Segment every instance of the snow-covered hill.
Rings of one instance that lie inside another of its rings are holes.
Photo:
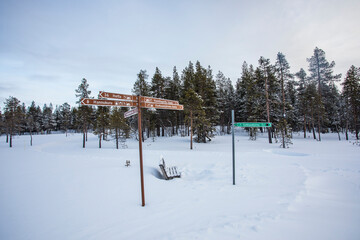
[[[6,240],[25,239],[62,239],[197,239],[291,239],[360,240],[360,147],[346,141],[338,141],[336,135],[323,135],[322,143],[296,136],[290,149],[281,149],[278,144],[267,144],[267,134],[255,141],[249,141],[246,135],[238,132],[236,138],[236,186],[232,185],[231,136],[218,136],[208,144],[195,144],[194,150],[189,150],[189,139],[178,137],[150,139],[144,143],[145,192],[146,206],[141,208],[138,143],[134,140],[127,140],[128,148],[116,150],[113,142],[105,142],[102,149],[98,149],[97,137],[90,134],[86,149],[82,149],[82,135],[76,134],[67,136],[61,134],[34,136],[34,147],[28,146],[29,136],[15,137],[12,150],[6,145],[4,136],[0,137],[0,239]],[[158,165],[162,154],[168,166],[177,166],[182,173],[182,178],[168,181],[161,179]],[[124,166],[126,159],[131,161],[131,167]]]

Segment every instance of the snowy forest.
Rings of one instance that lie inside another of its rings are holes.
[[[231,134],[231,110],[235,110],[235,122],[272,122],[272,128],[249,128],[249,138],[255,141],[257,132],[268,132],[269,143],[278,142],[283,147],[289,147],[293,132],[300,132],[304,137],[321,141],[321,135],[330,132],[345,133],[346,139],[352,134],[359,140],[360,110],[360,68],[351,65],[345,77],[334,73],[335,61],[327,61],[324,50],[315,48],[312,56],[307,59],[308,70],[301,69],[297,72],[291,72],[289,64],[284,54],[279,52],[274,63],[261,56],[256,67],[245,62],[242,64],[241,77],[237,79],[235,86],[221,71],[214,74],[210,66],[204,68],[198,60],[194,65],[191,61],[180,73],[174,66],[172,76],[163,76],[160,69],[156,67],[154,75],[150,76],[146,70],[140,70],[132,90],[133,94],[175,100],[184,105],[184,111],[155,110],[153,109],[143,110],[142,118],[143,140],[158,137],[167,137],[175,135],[188,136],[190,121],[193,120],[194,141],[206,143],[217,134]],[[4,101],[5,107],[0,113],[0,134],[6,134],[6,140],[12,148],[12,136],[20,134],[28,134],[33,145],[33,134],[50,134],[54,132],[83,132],[83,147],[86,148],[87,133],[92,132],[99,136],[99,148],[104,140],[115,140],[117,148],[137,131],[136,116],[125,120],[124,115],[128,108],[80,106],[81,98],[97,98],[96,93],[92,95],[89,86],[91,82],[84,78],[74,92],[78,98],[78,102],[73,106],[68,103],[55,106],[45,104],[42,108],[33,101],[29,107],[12,95]]]

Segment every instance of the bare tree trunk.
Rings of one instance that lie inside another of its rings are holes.
[[[339,141],[341,141],[340,135],[338,127],[338,125],[336,125],[336,130],[338,134]]]
[[[313,105],[311,108],[311,116],[312,130],[314,139],[316,139],[315,129],[314,124],[313,109]]]
[[[12,147],[12,134],[13,136],[12,131],[11,129],[9,134],[10,136],[10,140],[9,145],[11,149]]]
[[[192,111],[190,111],[190,121],[191,127],[190,142],[190,148],[192,151],[193,147],[193,125],[192,127],[193,123],[192,125],[193,121],[192,116]]]
[[[304,113],[304,122],[303,126],[304,134],[304,138],[306,138],[306,116]]]
[[[115,128],[115,132],[116,144],[116,149],[120,148],[118,147],[119,143],[118,145],[119,142],[119,139],[118,130],[119,129]]]
[[[357,111],[355,111],[354,118],[354,125],[355,131],[356,139],[359,140],[359,130],[357,122],[357,114],[358,116]]]
[[[346,120],[346,126],[345,133],[347,142],[349,140],[348,135],[348,120]]]
[[[86,138],[86,131],[84,127],[83,129],[83,148],[85,148]]]
[[[320,119],[320,116],[318,116],[318,133],[319,141],[321,141],[321,137],[320,132],[321,132],[321,128],[320,121],[321,123]]]
[[[317,67],[318,77],[318,89],[319,99],[320,97],[319,101],[320,106],[322,103],[322,98],[321,83],[320,72],[319,61],[318,54],[316,54]],[[320,122],[321,124],[320,117],[320,110],[318,110],[318,131],[319,141],[321,141],[321,137],[320,133],[321,131],[321,127]]]
[[[101,143],[102,137],[102,133],[100,133],[99,138],[99,148],[101,148]]]
[[[269,101],[268,90],[267,75],[265,78],[265,86],[266,102],[267,117],[267,121],[270,122],[270,118]],[[268,135],[269,143],[272,143],[271,131],[270,128],[266,128],[268,129]]]
[[[32,146],[32,131],[30,131],[30,146]]]

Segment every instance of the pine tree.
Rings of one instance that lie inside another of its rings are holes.
[[[333,73],[333,69],[336,63],[333,61],[330,63],[326,60],[325,53],[323,50],[316,47],[314,50],[314,54],[311,58],[307,59],[309,63],[310,80],[317,82],[317,87],[319,98],[319,104],[322,105],[324,104],[323,97],[323,91],[326,86],[331,82],[339,80],[342,74],[334,75]],[[322,125],[324,115],[319,112],[317,112],[318,129],[318,133],[319,141],[321,141],[321,134],[320,136]],[[327,109],[324,108],[324,106],[320,106],[320,109],[324,109],[323,113],[327,112]]]
[[[221,133],[225,133],[225,126],[227,126],[227,131],[228,135],[230,133],[231,111],[233,109],[234,103],[234,88],[232,84],[230,79],[225,77],[223,73],[220,70],[216,76],[216,81],[217,103],[217,108],[220,114],[220,118],[219,116],[220,121]]]
[[[17,132],[20,132],[21,129],[22,111],[21,107],[20,102],[17,98],[10,96],[9,98],[5,100],[4,104],[5,104],[4,112],[5,118],[5,125],[7,129],[7,133],[8,133],[10,139],[9,143],[10,149],[12,146],[12,139],[13,135]]]
[[[193,89],[189,88],[185,94],[185,98],[182,100],[184,104],[184,109],[186,117],[187,122],[189,122],[190,128],[190,149],[193,149],[193,134],[197,134],[197,142],[199,142],[203,138],[202,133],[203,135],[203,128],[206,120],[205,116],[205,112],[202,106],[203,106],[203,101],[200,95],[196,93]]]
[[[183,85],[183,89],[182,93],[183,93],[182,97],[184,98],[186,93],[189,89],[191,89],[195,90],[195,83],[194,85],[195,79],[195,73],[193,63],[190,61],[188,66],[182,71],[182,75],[181,77]]]
[[[48,107],[46,104],[44,104],[42,112],[42,128],[45,132],[46,134],[50,134],[54,127],[55,123],[53,113],[53,107],[51,103],[50,104]]]
[[[140,96],[150,96],[150,86],[148,82],[147,83],[148,75],[146,71],[147,70],[140,70],[139,74],[137,74],[137,79],[133,87],[133,91],[132,89],[133,94]],[[142,114],[142,140],[145,141],[144,134],[145,128],[146,130],[147,127],[148,131],[147,137],[149,137],[149,131],[150,115],[147,111],[143,111]]]
[[[266,110],[266,118],[267,122],[278,122],[280,118],[279,106],[281,102],[279,96],[280,88],[279,81],[276,79],[274,66],[270,64],[270,60],[263,57],[259,58],[259,70],[257,76],[257,84],[259,89],[263,88],[264,90]],[[272,143],[271,128],[267,128],[268,132],[269,143]]]
[[[99,106],[98,105],[96,112],[96,118],[94,135],[95,134],[99,136],[99,148],[101,148],[102,147],[101,142],[102,140],[106,140],[107,130],[109,127],[110,122],[109,121],[110,116],[109,114],[110,110],[109,107]]]
[[[173,77],[167,81],[166,80],[166,85],[165,98],[173,100],[180,101],[182,94],[182,90],[181,81],[179,75],[175,66],[174,65],[173,72]],[[179,119],[183,119],[183,111],[168,111],[169,112],[168,114],[169,118],[172,123],[172,134],[178,134],[178,131],[181,120]]]
[[[83,138],[83,148],[85,148],[85,143],[87,140],[87,134],[91,120],[91,117],[93,110],[92,106],[80,105],[78,111],[77,110],[78,115],[77,119],[82,126]],[[79,99],[76,103],[80,103],[83,98],[89,98],[92,91],[88,90],[89,85],[86,80],[87,79],[83,78],[81,83],[75,91],[76,91],[76,97],[80,98]]]
[[[359,127],[360,123],[359,122],[360,118],[359,113],[360,115],[360,69],[356,68],[353,64],[348,71],[347,75],[343,83],[342,82],[343,88],[342,94],[346,101],[347,105],[348,105],[351,112],[351,117],[352,121],[351,128],[355,131],[356,139],[359,140]]]
[[[195,83],[195,72],[193,63],[190,60],[188,66],[183,69],[181,77],[182,85],[182,90],[181,99],[186,99],[186,94],[189,89],[190,89],[194,90],[195,88],[194,81]],[[183,135],[184,135],[187,133],[188,137],[190,134],[189,130],[189,126],[187,125]],[[180,102],[183,103],[185,102]],[[186,116],[185,117],[186,119]]]
[[[33,139],[32,135],[33,131],[34,131],[38,132],[40,128],[40,121],[39,115],[42,114],[38,112],[40,109],[36,107],[35,103],[33,100],[26,114],[27,124],[28,129],[30,134],[30,143],[31,147],[33,143]]]
[[[133,87],[133,91],[132,89],[133,94],[143,96],[150,96],[150,87],[148,81],[147,83],[148,75],[146,71],[147,70],[140,70],[140,71],[137,75],[137,79]]]
[[[3,134],[4,130],[4,125],[5,125],[2,112],[1,111],[1,107],[0,110],[0,136]]]
[[[163,77],[160,70],[156,67],[155,72],[152,78],[150,90],[151,92],[151,96],[157,98],[165,98],[165,90],[166,86],[165,83],[166,78]],[[162,129],[162,134],[160,135],[164,136],[164,126],[163,121],[167,116],[167,111],[162,110],[158,109],[156,112],[149,114],[150,116],[150,128],[154,125],[157,131],[157,135],[159,138],[160,134],[160,129]]]
[[[202,106],[205,111],[204,121],[198,125],[197,134],[197,141],[201,142],[206,143],[206,139],[211,140],[212,134],[214,129],[214,125],[215,125],[218,119],[218,113],[215,107],[216,105],[216,85],[213,79],[212,75],[212,71],[209,66],[207,70],[202,67],[199,61],[197,61],[195,69],[196,69],[194,77],[194,91],[199,94],[203,102]]]
[[[277,59],[275,65],[277,76],[280,81],[281,86],[282,104],[282,109],[281,124],[279,124],[279,128],[280,126],[281,128],[282,145],[284,149],[286,146],[285,142],[285,138],[289,130],[287,127],[288,126],[287,122],[287,110],[291,107],[289,103],[290,102],[286,102],[285,91],[285,85],[287,85],[292,77],[292,75],[290,72],[290,66],[287,61],[284,55],[280,52],[277,55]]]
[[[110,124],[111,132],[115,139],[116,143],[116,149],[119,149],[119,140],[125,141],[125,139],[129,137],[130,129],[130,127],[128,126],[124,117],[124,111],[120,108],[118,108],[114,107],[111,112],[110,119]]]
[[[70,126],[71,122],[71,109],[70,105],[66,102],[64,104],[60,106],[61,125],[61,129],[65,131],[67,138],[67,132]]]
[[[216,76],[216,80],[217,98],[217,107],[220,113],[220,124],[221,130],[220,128],[221,133],[224,133],[225,132],[226,110],[225,111],[226,105],[226,100],[227,102],[226,95],[226,91],[225,86],[226,82],[226,78],[222,72],[220,70]]]
[[[306,138],[307,123],[308,115],[309,110],[308,112],[309,105],[307,99],[308,99],[306,95],[306,89],[309,83],[308,82],[307,75],[304,69],[303,68],[299,69],[301,70],[294,75],[299,79],[297,91],[297,96],[298,100],[296,108],[297,108],[299,118],[302,118],[303,126],[304,138]]]

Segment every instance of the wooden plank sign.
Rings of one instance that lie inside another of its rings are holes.
[[[110,98],[122,100],[127,101],[137,101],[138,97],[134,95],[123,94],[113,93],[101,91],[99,93],[99,97],[102,98]]]
[[[183,110],[183,105],[164,104],[151,103],[141,102],[141,107],[146,108],[164,109],[173,110]]]
[[[124,117],[127,118],[132,116],[138,114],[138,108],[134,108],[124,113]]]
[[[128,107],[133,107],[137,106],[137,102],[118,101],[113,100],[97,99],[93,99],[85,98],[81,100],[81,104],[86,105],[106,106],[111,106]]]
[[[170,100],[157,98],[149,97],[141,97],[141,102],[149,103],[166,104],[179,105],[179,102],[174,100]]]

